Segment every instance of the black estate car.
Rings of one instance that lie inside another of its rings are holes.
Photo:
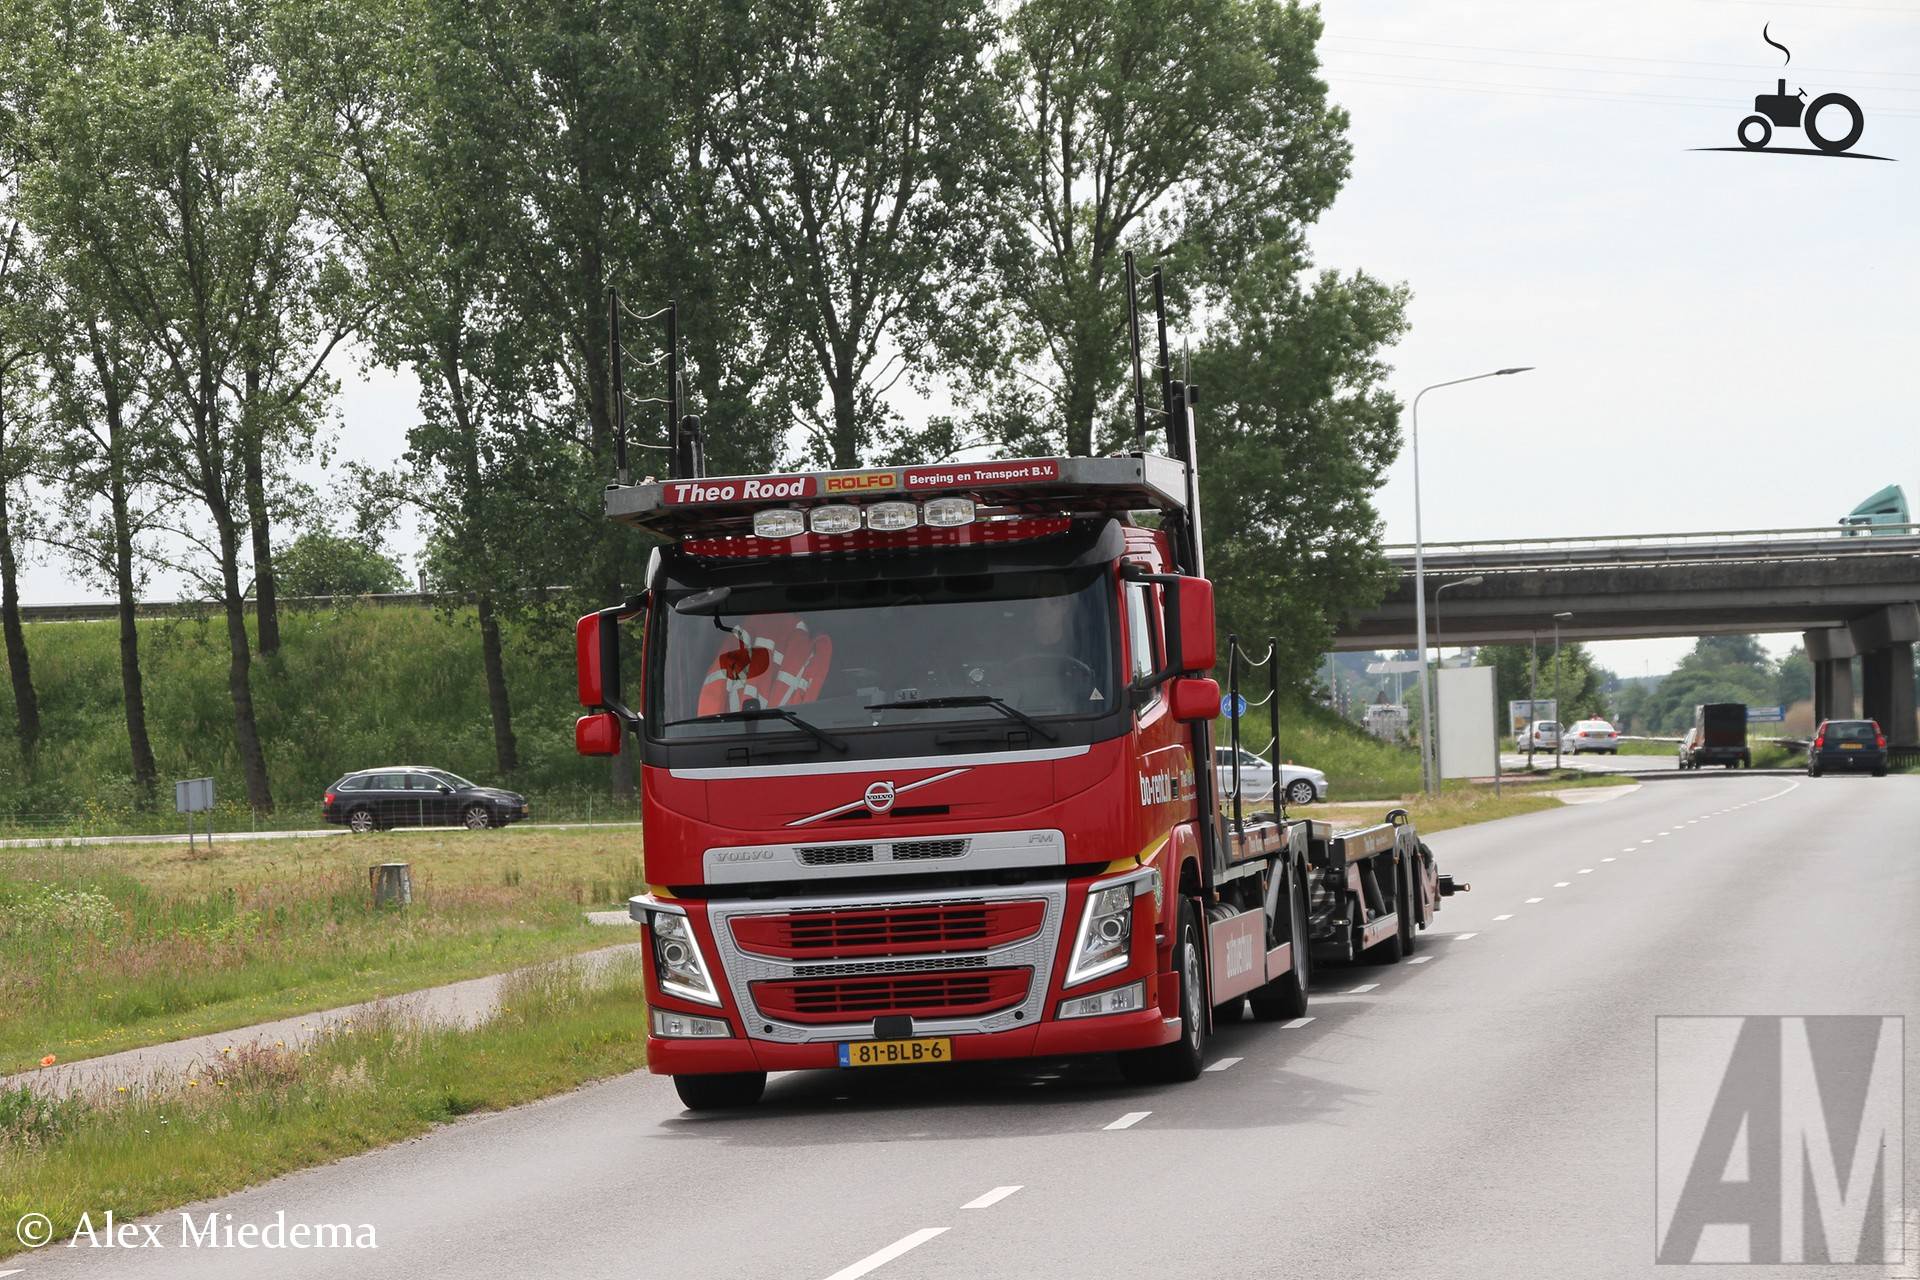
[[[1868,771],[1878,778],[1887,774],[1889,762],[1887,739],[1874,720],[1828,720],[1819,726],[1808,748],[1808,775],[1816,777],[1827,771]]]
[[[529,816],[527,798],[515,792],[481,786],[445,770],[416,766],[397,766],[348,773],[327,789],[323,804],[323,819],[363,832],[398,826],[463,826],[473,829],[502,826]]]

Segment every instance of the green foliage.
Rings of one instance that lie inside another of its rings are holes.
[[[1790,673],[1794,655],[1778,666],[1772,662],[1752,636],[1703,636],[1675,668],[1645,698],[1641,711],[1648,733],[1677,734],[1692,726],[1695,706],[1708,703],[1737,702],[1752,705],[1781,701],[1780,693],[1785,682],[1791,688],[1792,675],[1782,676],[1783,665]]]
[[[1609,674],[1597,667],[1585,645],[1575,642],[1562,642],[1557,662],[1550,643],[1543,643],[1539,649],[1537,678],[1533,672],[1534,650],[1532,645],[1486,645],[1477,650],[1476,665],[1493,667],[1496,672],[1496,690],[1503,716],[1508,702],[1537,696],[1529,690],[1536,689],[1539,700],[1559,699],[1560,722],[1570,725],[1586,718],[1605,718],[1610,710],[1605,690]]]
[[[316,530],[303,533],[279,553],[275,566],[281,593],[292,597],[379,594],[403,591],[408,584],[400,565],[364,540]]]
[[[324,787],[351,769],[404,762],[439,765],[482,781],[497,781],[485,688],[477,678],[479,641],[471,610],[444,615],[422,609],[368,606],[341,610],[292,610],[285,615],[282,654],[254,670],[256,711],[264,734],[275,746],[270,758],[274,791],[287,799],[293,825],[313,826]],[[46,722],[40,768],[29,775],[12,749],[0,748],[0,824],[106,826],[138,816],[141,799],[132,785],[119,703],[117,628],[111,623],[30,624],[25,630],[39,680]],[[211,774],[224,807],[215,822],[224,831],[249,824],[247,812],[230,808],[244,797],[228,699],[224,628],[216,619],[141,621],[139,627],[148,673],[149,720],[161,781]],[[568,729],[576,713],[567,634],[549,635],[536,626],[507,623],[506,662],[528,731],[514,785],[538,797],[588,794],[605,776],[605,767],[575,755]],[[162,825],[179,830],[169,806]],[[0,719],[11,713],[0,694]]]

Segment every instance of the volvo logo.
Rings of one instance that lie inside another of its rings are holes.
[[[895,785],[890,781],[877,781],[870,784],[864,791],[864,803],[868,810],[875,814],[884,814],[891,810],[895,802]]]

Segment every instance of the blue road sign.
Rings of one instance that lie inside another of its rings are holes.
[[[1247,703],[1244,695],[1229,694],[1222,697],[1220,714],[1224,716],[1245,715],[1247,710]]]
[[[1750,723],[1757,722],[1784,722],[1784,708],[1781,704],[1767,706],[1749,706],[1747,710],[1747,718]]]

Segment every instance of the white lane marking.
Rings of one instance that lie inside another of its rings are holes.
[[[1022,1185],[999,1186],[960,1207],[965,1210],[985,1209],[996,1204],[1022,1189]],[[1237,1058],[1229,1061],[1238,1061]]]
[[[1128,1112],[1118,1119],[1103,1127],[1104,1130],[1122,1130],[1127,1129],[1135,1125],[1153,1113],[1149,1111]]]
[[[1671,834],[1671,830],[1663,830],[1657,833],[1658,836],[1663,837],[1669,834]]]
[[[1225,1057],[1207,1066],[1204,1070],[1208,1072],[1220,1072],[1228,1069],[1244,1060],[1242,1057]]]
[[[856,1280],[947,1231],[948,1227],[932,1227],[919,1230],[829,1276],[826,1280]]]
[[[22,1274],[24,1269],[11,1269],[9,1270],[0,1271],[0,1280],[2,1280],[6,1277]]]
[[[1350,989],[1349,994],[1363,994],[1378,989],[1379,983],[1365,983]]]
[[[1478,936],[1477,932],[1466,932],[1453,935],[1453,941],[1463,941]]]
[[[1630,853],[1636,850],[1637,846],[1630,846],[1622,849],[1621,853]]]
[[[1538,897],[1532,897],[1525,900],[1527,904],[1536,904],[1544,901],[1544,898]]]
[[[1407,960],[1409,964],[1415,965],[1428,963],[1434,957],[1422,955]]]
[[[1493,918],[1496,922],[1501,921],[1509,920],[1513,918],[1512,914],[1501,914],[1503,915],[1498,915]]]
[[[1647,839],[1644,839],[1639,842],[1642,845],[1648,845],[1653,842],[1651,838]]]
[[[1570,882],[1556,882],[1553,887],[1560,888],[1570,886]]]
[[[1305,1016],[1293,1019],[1281,1024],[1282,1029],[1294,1029],[1303,1027],[1315,1020],[1313,1016]]]
[[[1688,819],[1684,825],[1692,825],[1698,821],[1698,819]]]
[[[1592,874],[1595,868],[1583,868],[1578,870],[1578,874]]]

